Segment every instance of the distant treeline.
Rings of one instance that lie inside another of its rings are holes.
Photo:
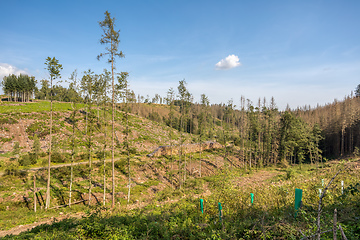
[[[18,102],[18,101],[23,102],[29,101],[33,96],[36,90],[37,90],[36,86],[37,80],[36,82],[35,77],[29,77],[28,75],[22,74],[18,76],[17,76],[13,74],[4,77],[2,82],[1,83],[3,90],[6,95],[8,95],[8,100]]]
[[[355,92],[355,95],[346,96],[342,101],[335,100],[333,103],[311,109],[310,107],[299,109],[293,112],[311,126],[318,125],[322,131],[323,139],[320,146],[323,151],[324,156],[330,157],[351,156],[360,156],[360,96],[359,92]]]
[[[219,142],[231,144],[240,148],[238,156],[246,162],[256,164],[267,164],[282,161],[290,163],[295,163],[321,161],[323,157],[330,158],[335,158],[343,156],[360,156],[360,84],[355,91],[355,95],[346,96],[343,101],[336,100],[330,104],[313,108],[309,106],[300,107],[294,110],[288,108],[284,111],[278,111],[273,97],[269,103],[265,98],[257,102],[256,106],[249,100],[241,97],[239,107],[235,107],[232,100],[225,104],[203,104],[187,101],[183,102],[179,99],[174,99],[173,103],[175,111],[170,117],[170,108],[148,102],[148,104],[129,104],[132,113],[158,122],[162,122],[178,130],[194,134],[201,134],[203,138],[212,139],[216,137]],[[181,111],[187,111],[183,120],[185,125],[181,127]],[[185,106],[188,110],[182,110]]]
[[[130,104],[130,108],[132,113],[145,117],[155,121],[162,122],[178,130],[194,134],[194,141],[215,140],[227,146],[228,155],[234,155],[241,159],[247,166],[262,166],[280,163],[289,164],[297,164],[307,162],[313,162],[321,161],[321,155],[322,151],[319,146],[323,138],[321,130],[317,124],[312,126],[299,117],[292,111],[279,112],[276,106],[273,98],[269,105],[268,105],[265,99],[256,106],[249,101],[242,97],[240,107],[236,109],[232,101],[227,104],[203,104],[187,102],[182,103],[177,100],[173,102],[176,110],[171,116],[169,108],[157,106],[150,107],[153,104]],[[182,112],[187,112],[183,116]],[[201,139],[198,140],[199,135]]]
[[[60,101],[67,102],[73,101],[75,98],[77,101],[81,101],[81,97],[79,93],[73,88],[72,84],[70,84],[68,89],[59,85],[54,85],[52,91],[52,99],[56,101]],[[35,92],[35,97],[36,99],[45,100],[50,100],[51,88],[48,80],[41,80],[41,88]]]
[[[29,76],[25,74],[21,74],[18,76],[13,74],[4,77],[1,83],[2,88],[4,92],[8,96],[7,100],[17,102],[27,102],[31,100],[31,99],[50,100],[51,88],[48,80],[41,80],[41,87],[39,90],[36,85],[37,81],[34,76]],[[61,87],[63,86],[57,85],[53,86],[52,93],[53,100],[58,101],[69,102],[73,99],[78,99],[79,102],[81,98],[78,92],[75,91],[71,84],[70,84],[69,88]]]

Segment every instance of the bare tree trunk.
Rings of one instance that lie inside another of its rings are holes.
[[[104,141],[103,158],[104,160],[103,165],[104,169],[103,170],[103,204],[105,207],[106,199],[106,160],[106,153],[105,155],[106,147],[106,115],[106,111],[104,106]]]
[[[346,168],[338,170],[338,171],[332,178],[329,182],[327,186],[324,189],[322,193],[319,198],[318,210],[317,219],[317,229],[316,233],[317,235],[317,239],[320,240],[321,234],[321,230],[320,219],[322,211],[322,200],[324,197],[326,193],[326,192],[338,174]]]
[[[170,149],[170,153],[171,169],[171,184],[173,187],[173,162],[174,164],[172,157],[173,159],[172,154],[173,153],[172,150],[173,152],[172,147],[172,118],[170,115],[170,124],[169,133]],[[171,108],[171,106],[169,107]],[[169,110],[171,111],[171,109]]]
[[[183,183],[185,186],[186,178],[186,166],[187,168],[186,161],[186,153],[184,156],[184,178]]]
[[[340,224],[339,223],[339,227],[341,234],[343,240],[347,240],[347,239],[346,235],[345,235],[343,230]]]
[[[337,236],[336,231],[337,233],[337,209],[334,209],[333,225],[333,240],[337,240]]]
[[[127,153],[128,157],[128,196],[127,203],[131,202],[130,201],[131,185],[131,178],[130,169],[131,171],[130,166],[130,160],[129,149],[128,151],[128,155]]]
[[[344,154],[344,139],[345,131],[345,127],[342,127],[341,132],[341,156],[345,155]]]
[[[115,131],[114,127],[114,123],[115,105],[115,97],[114,78],[114,59],[113,54],[111,58],[112,70],[112,142],[111,140],[112,148],[112,208],[114,208],[115,204],[115,180],[114,153],[114,131]],[[113,44],[111,39],[111,49]]]
[[[71,163],[71,169],[70,182],[69,199],[69,207],[71,207],[72,197],[72,192],[73,176],[73,166],[75,150],[75,132],[75,110],[74,113],[73,125],[72,142],[72,146]]]
[[[183,127],[183,117],[184,105],[182,100],[182,108],[180,124],[180,142],[179,149],[180,147],[179,152],[179,188],[181,189],[182,184],[181,181],[181,164],[182,158],[181,160],[182,156],[183,140],[182,136],[183,137],[182,133]]]
[[[200,138],[200,160],[199,167],[199,171],[200,179],[202,175],[201,176],[202,171],[201,173],[201,167],[202,159],[201,161],[202,153],[202,143]]]
[[[46,204],[45,209],[48,209],[50,205],[50,181],[51,173],[50,175],[51,162],[51,158],[52,136],[52,115],[53,111],[52,104],[52,79],[51,77],[51,82],[50,103],[50,130],[49,139],[50,137],[49,144],[49,149],[48,166],[48,174],[47,185],[46,200]]]
[[[125,134],[126,140],[127,155],[128,161],[128,194],[127,203],[129,204],[130,201],[131,185],[130,160],[130,154],[128,137],[129,135],[129,131],[128,114],[128,92],[127,83],[126,81],[125,96],[125,103],[126,125],[126,136]]]
[[[251,157],[252,157],[251,149],[250,147],[249,154],[249,166],[250,170],[252,167],[252,161]]]
[[[88,204],[90,205],[91,203],[92,181],[92,156],[91,143],[92,139],[91,134],[92,136],[92,131],[91,126],[89,126],[90,130],[89,128],[89,135],[90,133],[89,140],[89,200]]]
[[[34,192],[33,190],[34,194],[34,212],[36,212],[37,208],[36,210],[37,205],[36,196],[36,175],[34,174],[33,178],[33,182]]]
[[[172,133],[172,119],[170,115],[170,122],[169,135],[170,155],[171,169],[170,173],[171,171],[170,179],[171,177],[171,184],[173,188],[173,166],[172,151],[172,135],[171,137]],[[171,106],[169,107],[171,108]],[[171,111],[171,109],[169,110]]]

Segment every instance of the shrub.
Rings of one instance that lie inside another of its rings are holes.
[[[1,142],[8,142],[12,141],[13,137],[8,138],[4,137],[2,139],[1,137]]]
[[[64,163],[66,161],[66,157],[65,155],[58,152],[53,152],[51,157],[51,161],[55,163]]]
[[[358,147],[355,147],[353,154],[356,158],[357,157],[360,155],[360,151]]]
[[[20,166],[28,166],[34,164],[36,164],[36,155],[33,153],[28,153],[26,154],[21,156],[18,161]]]
[[[20,152],[20,147],[19,142],[15,142],[13,148],[13,154],[19,154]]]
[[[117,169],[124,174],[126,174],[126,164],[127,164],[125,159],[123,159],[115,161],[114,166]]]
[[[0,118],[0,124],[15,124],[19,122],[15,119],[10,117],[9,118],[5,117],[6,118]]]
[[[148,118],[153,121],[160,122],[162,122],[162,119],[158,112],[152,112],[150,113]]]
[[[40,152],[39,155],[39,157],[43,157],[47,156],[47,153],[45,152]]]
[[[5,170],[6,175],[12,175],[16,176],[19,175],[19,169],[18,171],[19,163],[16,161],[11,161],[7,166]]]
[[[27,127],[26,132],[29,136],[30,139],[34,139],[33,138],[35,134],[38,135],[39,138],[43,138],[44,137],[50,133],[49,128],[45,123],[46,122],[35,122],[33,123]],[[53,132],[56,132],[54,129],[53,130]]]

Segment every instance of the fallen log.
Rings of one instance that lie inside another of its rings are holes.
[[[63,207],[69,206],[69,204],[63,204],[65,205],[60,205],[49,208],[47,209],[57,209]],[[80,201],[72,202],[71,205],[76,204],[87,201],[89,200],[78,200]]]
[[[223,147],[220,143],[216,142],[208,141],[207,142],[191,144],[178,145],[168,146],[170,145],[164,146],[160,146],[151,153],[146,156],[149,157],[155,157],[168,155],[175,155],[179,154],[180,148],[184,154],[188,153],[197,152],[205,150],[222,148]]]

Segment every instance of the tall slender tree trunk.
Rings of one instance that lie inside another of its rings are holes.
[[[92,186],[92,148],[91,150],[92,144],[92,125],[90,122],[89,129],[89,160],[89,201],[88,203],[90,206],[91,202]],[[89,109],[90,111],[92,110],[90,109]]]
[[[50,101],[50,130],[49,139],[50,137],[49,144],[49,148],[48,165],[48,174],[47,185],[46,200],[46,204],[45,209],[48,209],[50,205],[50,179],[51,175],[50,173],[51,165],[52,143],[52,116],[53,112],[52,101],[52,76],[51,79],[51,84]]]
[[[179,149],[180,147],[179,152],[179,188],[181,189],[182,184],[181,181],[181,166],[182,158],[183,140],[182,136],[183,137],[182,133],[183,127],[183,113],[181,113],[180,128],[180,144]],[[183,102],[182,104],[182,112],[183,110]]]
[[[249,166],[250,170],[252,167],[252,163],[251,154],[252,156],[251,151],[251,143],[250,141],[249,154]]]
[[[173,179],[173,167],[174,163],[172,155],[173,154],[172,145],[172,115],[170,115],[170,123],[169,134],[170,150],[170,154],[171,170],[171,176],[170,174],[171,180],[171,184],[174,188]],[[169,110],[172,111],[172,109]],[[171,106],[170,107],[171,109]]]
[[[170,124],[169,133],[169,138],[170,154],[170,160],[171,164],[170,175],[170,181],[173,188],[173,167],[172,150],[172,135],[171,137],[172,131],[171,133],[172,129],[172,117],[170,112],[169,120],[170,122],[169,126]],[[170,111],[172,111],[171,106],[170,104]]]
[[[349,153],[352,154],[354,150],[353,145],[353,127],[350,126],[350,130],[349,132],[350,136],[349,143]]]
[[[75,149],[75,112],[74,110],[73,121],[72,138],[72,145],[71,162],[71,167],[70,182],[69,199],[69,207],[71,207],[72,199],[72,193],[73,175],[73,166],[75,150],[74,147]]]
[[[113,53],[111,58],[112,70],[112,142],[111,140],[112,148],[112,208],[114,208],[115,204],[115,176],[114,157],[114,138],[115,130],[114,126],[115,102],[115,97],[114,78],[114,58]],[[111,49],[113,44],[111,39]]]
[[[192,155],[190,151],[189,158],[189,176],[191,176],[191,161]],[[191,126],[192,126],[190,121],[190,131],[189,129],[190,133],[190,137],[192,140],[192,130]]]
[[[103,175],[103,204],[105,207],[106,199],[106,153],[105,155],[106,147],[106,125],[107,127],[106,122],[107,122],[106,118],[106,114],[105,103],[104,105],[104,136],[104,140],[103,157]]]
[[[199,171],[199,175],[201,179],[202,175],[202,172],[200,171],[202,171],[201,167],[203,167],[201,165],[202,161],[201,156],[202,158],[202,142],[200,138],[200,156]]]
[[[125,96],[125,103],[126,125],[126,133],[125,138],[126,136],[126,142],[128,166],[128,195],[127,202],[129,205],[130,199],[131,188],[131,184],[130,159],[130,153],[128,137],[129,135],[129,131],[128,114],[128,92],[127,83],[126,81]]]
[[[246,171],[246,164],[245,159],[246,161],[245,157],[246,159],[245,152],[245,140],[243,137],[242,142],[242,150],[243,164]]]
[[[33,190],[34,188],[33,192],[34,196],[33,194],[34,207],[34,211],[35,213],[37,209],[36,192],[37,192],[36,189],[36,176],[34,173],[33,180]]]
[[[344,141],[345,143],[344,139],[345,131],[345,127],[342,127],[341,132],[341,156],[345,155],[344,154],[344,145],[345,147]]]

